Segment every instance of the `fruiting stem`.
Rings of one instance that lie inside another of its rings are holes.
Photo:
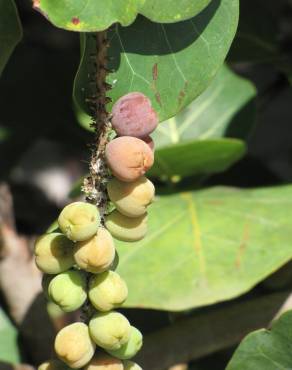
[[[87,201],[94,204],[98,207],[101,217],[101,221],[103,224],[106,211],[108,198],[107,196],[106,187],[109,177],[109,173],[105,159],[105,148],[107,143],[109,142],[111,129],[110,114],[107,112],[106,105],[110,99],[106,95],[111,86],[106,81],[106,77],[108,73],[107,64],[108,59],[107,54],[109,43],[107,39],[107,31],[103,31],[95,34],[94,36],[96,40],[96,58],[94,58],[94,79],[96,86],[93,96],[89,98],[90,107],[92,114],[92,126],[95,132],[95,140],[92,149],[91,159],[89,168],[90,172],[89,176],[85,178],[82,190],[85,193]]]

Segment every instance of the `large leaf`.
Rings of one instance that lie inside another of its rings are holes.
[[[114,102],[123,95],[132,91],[139,91],[150,97],[161,122],[175,115],[205,90],[212,80],[223,63],[235,33],[238,20],[238,0],[213,0],[205,10],[190,20],[169,25],[153,23],[140,16],[132,26],[124,28],[116,25],[110,33],[111,46],[109,52],[110,61],[109,67],[113,72],[109,74],[108,81],[114,88],[108,93]],[[90,94],[88,88],[88,80],[90,55],[95,51],[95,41],[89,34],[82,43],[82,59],[75,82],[74,95],[76,104],[88,113],[88,108],[85,101]]]
[[[254,99],[256,91],[253,85],[248,81],[239,77],[230,70],[225,65],[205,92],[183,111],[175,117],[161,123],[152,136],[156,144],[155,163],[149,174],[156,176],[190,175],[200,173],[212,173],[224,170],[240,158],[245,153],[245,145],[241,140],[221,139],[230,136],[245,138],[254,122],[255,118],[255,108]]]
[[[292,367],[292,358],[291,354],[292,350],[292,311],[289,311],[282,315],[272,326],[271,330],[262,329],[252,333],[247,336],[240,345],[226,369],[227,370],[290,370]]]
[[[240,190],[232,188],[216,188],[190,193],[185,193],[160,197],[149,210],[149,232],[146,238],[135,245],[119,242],[118,247],[120,258],[119,272],[126,280],[129,287],[129,298],[125,304],[130,307],[145,307],[169,310],[184,310],[189,308],[203,306],[233,298],[246,292],[292,258],[292,253],[292,186],[251,190]]]
[[[20,40],[22,36],[22,30],[18,16],[17,10],[13,1],[14,0],[0,0],[0,76],[6,64],[16,45]]]
[[[17,363],[19,360],[19,355],[17,339],[17,331],[11,323],[1,308],[0,309],[0,361],[13,363]]]
[[[165,0],[162,2],[155,0],[101,0],[97,1],[91,0],[34,0],[34,7],[44,13],[47,18],[56,26],[73,31],[90,32],[105,30],[113,24],[118,22],[123,26],[129,26],[135,19],[139,13],[147,17],[153,21],[166,23],[171,22],[178,22],[192,17],[200,12],[209,4],[211,0]]]

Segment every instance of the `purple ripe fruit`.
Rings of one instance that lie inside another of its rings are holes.
[[[108,143],[105,150],[105,155],[107,163],[114,176],[122,181],[131,182],[136,180],[145,174],[148,169],[154,164],[154,154],[148,145],[142,140],[128,136],[124,136],[115,139]]]
[[[112,125],[119,136],[132,136],[142,138],[154,131],[158,124],[158,117],[151,105],[150,99],[140,92],[133,92],[121,97],[114,105],[112,111]]]

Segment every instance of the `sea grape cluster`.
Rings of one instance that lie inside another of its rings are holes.
[[[158,122],[157,116],[151,106],[149,99],[140,93],[131,93],[118,100],[112,110],[112,124],[118,136],[107,144],[105,151],[105,158],[112,176],[107,185],[108,198],[113,205],[114,210],[102,219],[97,206],[84,202],[75,202],[66,206],[59,215],[57,229],[40,237],[35,243],[35,257],[37,266],[44,273],[43,286],[46,297],[57,305],[65,312],[71,312],[80,309],[86,304],[92,304],[92,313],[86,322],[75,322],[61,329],[55,339],[55,351],[57,358],[40,365],[38,370],[65,370],[72,369],[95,370],[142,370],[140,366],[130,360],[141,349],[143,338],[139,330],[132,325],[124,315],[115,310],[124,303],[128,295],[127,284],[115,270],[117,258],[113,237],[122,241],[133,242],[143,238],[147,231],[147,207],[152,203],[155,193],[154,185],[144,175],[154,162],[154,144],[149,135],[155,128]]]

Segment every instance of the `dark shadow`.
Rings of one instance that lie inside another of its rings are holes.
[[[43,294],[41,292],[36,298],[28,310],[19,328],[19,341],[24,352],[27,356],[26,361],[35,365],[38,365],[51,357],[55,335],[55,330],[46,309],[46,301]]]
[[[10,183],[11,190],[13,194],[14,204],[14,213],[16,216],[16,220],[18,232],[22,234],[37,235],[45,232],[49,225],[51,225],[56,219],[60,210],[47,196],[41,189],[32,184],[26,183]]]
[[[242,139],[247,139],[251,135],[256,123],[256,99],[251,99],[234,115],[232,119],[225,132],[226,137]]]
[[[52,137],[56,140],[61,140],[65,137],[70,138],[72,149],[76,145],[88,140],[84,129],[79,128],[72,108],[72,85],[79,61],[79,39],[76,33],[64,31],[56,28],[47,21],[43,16],[32,10],[31,5],[27,7],[22,2],[18,1],[24,30],[24,36],[21,42],[16,48],[1,76],[0,83],[0,177],[5,178],[11,169],[26,151],[40,137]],[[5,131],[6,139],[2,139],[2,131]]]
[[[201,34],[205,29],[213,17],[221,3],[221,0],[213,0],[203,11],[196,16],[188,20],[176,23],[166,24],[155,23],[140,15],[130,27],[121,27],[113,28],[110,35],[111,43],[111,55],[110,69],[117,70],[120,64],[121,53],[130,53],[142,55],[166,55],[178,52],[186,48],[196,41]]]

